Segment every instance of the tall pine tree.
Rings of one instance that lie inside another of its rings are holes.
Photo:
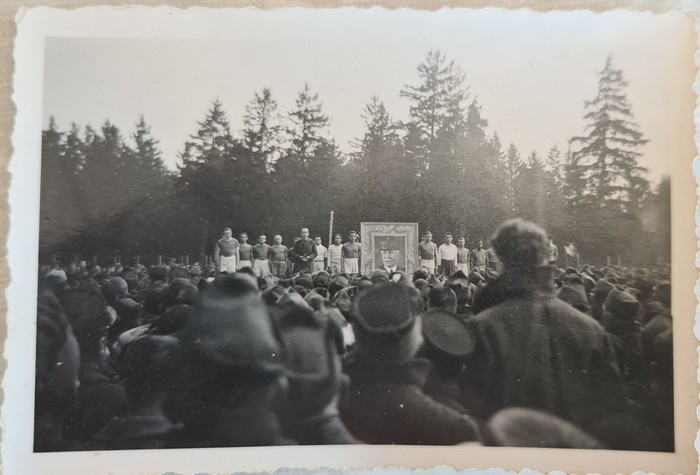
[[[577,189],[573,200],[599,207],[618,207],[624,210],[638,207],[641,199],[648,190],[649,184],[645,177],[646,169],[639,165],[640,149],[647,141],[633,120],[633,114],[624,90],[628,84],[624,77],[622,70],[614,68],[611,55],[606,60],[604,69],[599,73],[598,92],[597,96],[585,104],[586,135],[578,136],[572,139],[577,148],[572,151],[569,166],[576,169],[571,171],[578,184],[583,185],[583,189]]]

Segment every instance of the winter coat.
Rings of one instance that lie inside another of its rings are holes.
[[[349,387],[340,404],[341,417],[346,426],[355,437],[367,443],[380,444],[406,444],[451,445],[463,442],[479,440],[476,423],[469,417],[439,403],[423,393],[421,388],[430,370],[430,363],[423,359],[416,359],[403,364],[381,364],[363,361],[351,355],[344,368],[351,381]]]
[[[516,406],[543,410],[579,425],[585,429],[593,422],[612,414],[622,414],[627,408],[614,349],[607,333],[593,318],[575,309],[554,295],[551,272],[545,267],[529,272],[507,271],[486,287],[478,306],[481,311],[468,322],[476,338],[476,349],[469,357],[461,381],[463,407],[477,417],[487,418],[503,408]]]

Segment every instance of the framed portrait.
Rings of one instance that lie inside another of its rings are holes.
[[[416,269],[418,261],[418,223],[364,222],[361,225],[361,250],[362,254],[361,265],[363,274],[368,274],[377,269],[385,268],[400,272],[411,273]]]

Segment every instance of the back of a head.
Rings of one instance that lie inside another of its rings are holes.
[[[202,299],[195,313],[178,338],[180,342],[177,358],[182,362],[180,376],[175,379],[164,409],[171,420],[184,422],[190,438],[196,439],[213,438],[219,443],[234,440],[243,440],[243,445],[254,443],[246,439],[246,431],[230,428],[229,417],[237,417],[239,409],[246,414],[246,406],[253,405],[262,411],[266,403],[261,399],[275,384],[284,371],[283,353],[275,335],[271,321],[264,303],[256,296],[233,297],[216,293],[207,293]],[[274,436],[274,428],[269,428],[270,433]],[[222,427],[226,427],[226,433],[221,433]],[[272,414],[271,408],[264,413]]]
[[[605,312],[608,316],[607,322],[612,324],[619,322],[632,322],[639,319],[641,304],[633,295],[619,287],[613,287],[608,294],[603,307]]]
[[[499,227],[492,239],[493,246],[505,269],[517,269],[537,267],[546,263],[548,255],[548,242],[545,231],[534,223],[519,219],[515,219],[506,222]]]
[[[358,348],[361,355],[372,357],[383,355],[386,361],[400,361],[412,358],[418,350],[422,341],[418,316],[420,312],[420,295],[417,290],[400,284],[385,283],[375,285],[361,292],[355,301],[353,327],[356,336]]]
[[[145,335],[136,340],[131,344],[120,362],[118,370],[121,378],[124,382],[124,386],[128,400],[132,405],[137,404],[156,393],[164,393],[168,387],[168,381],[177,371],[175,355],[178,349],[178,340],[173,336]]]
[[[434,287],[430,289],[428,297],[428,308],[439,308],[455,314],[457,308],[457,296],[454,290],[448,287]]]

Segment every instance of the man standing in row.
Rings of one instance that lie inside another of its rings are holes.
[[[430,274],[434,274],[437,267],[437,263],[438,249],[436,244],[432,240],[432,233],[428,231],[423,235],[423,240],[419,245],[420,266],[427,268]]]
[[[322,245],[322,240],[320,236],[316,236],[314,239],[314,243],[316,248],[317,254],[313,261],[313,271],[316,272],[326,269],[326,260],[328,253],[328,249]]]
[[[343,272],[354,277],[359,273],[359,267],[360,245],[357,241],[357,234],[355,231],[351,231],[349,237],[349,241],[342,246],[342,264]]]
[[[449,232],[444,235],[445,242],[439,247],[438,252],[440,259],[440,268],[443,275],[448,276],[452,275],[456,271],[457,257],[457,247],[452,243],[453,237]]]
[[[477,247],[471,251],[470,256],[470,261],[472,269],[475,269],[482,273],[484,272],[486,268],[489,264],[489,259],[487,251],[483,247],[483,241],[479,240],[477,243]]]
[[[461,270],[465,275],[469,275],[469,250],[465,246],[466,241],[464,237],[460,237],[458,240],[456,255],[457,253],[457,270]]]
[[[238,270],[246,267],[252,268],[253,250],[253,246],[248,243],[248,234],[244,232],[240,234],[239,257],[240,259],[237,266]]]
[[[336,234],[334,238],[334,242],[328,246],[328,267],[331,273],[333,274],[341,272],[342,266],[341,267],[342,259],[342,237],[340,234]]]
[[[253,270],[256,276],[263,278],[270,274],[271,272],[269,261],[270,246],[266,242],[266,235],[261,235],[259,238],[259,243],[253,247]]]
[[[309,238],[309,232],[308,228],[302,228],[301,233],[301,238],[297,241],[296,241],[292,250],[292,255],[294,259],[294,266],[293,273],[297,273],[307,269],[309,272],[313,272],[313,261],[317,256],[317,251],[314,241]]]
[[[230,227],[226,227],[222,238],[218,240],[214,250],[214,260],[220,272],[234,273],[237,269],[237,263],[239,260],[239,241],[232,237],[232,231]]]
[[[284,278],[286,274],[287,268],[288,248],[282,244],[282,239],[281,235],[276,235],[274,238],[274,243],[269,250],[269,257],[272,276]]]

